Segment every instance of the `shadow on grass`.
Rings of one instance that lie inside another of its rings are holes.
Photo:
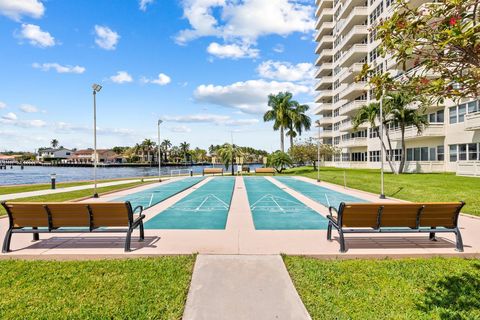
[[[440,319],[466,319],[480,319],[480,264],[474,264],[475,271],[465,272],[459,275],[449,276],[443,278],[439,280],[433,285],[426,288],[426,292],[422,301],[417,304],[418,309],[430,315],[437,313]]]

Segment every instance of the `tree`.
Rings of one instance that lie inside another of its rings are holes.
[[[362,124],[368,123],[370,125],[370,129],[374,131],[379,139],[381,140],[381,148],[386,152],[387,149],[385,145],[385,141],[381,137],[379,128],[380,124],[380,103],[374,102],[363,106],[358,110],[353,119],[353,127],[356,131]],[[385,129],[384,133],[387,138],[387,141],[389,145],[387,161],[389,165],[392,172],[396,172],[395,168],[392,162],[393,158],[393,150],[389,133],[388,128],[388,122],[389,124],[388,115],[390,112],[388,105],[384,103],[383,114],[383,118],[382,122]]]
[[[150,139],[146,139],[142,142],[141,146],[142,150],[146,151],[147,153],[147,162],[151,163],[150,152],[153,151],[156,145],[157,144]]]
[[[390,54],[402,70],[407,71],[398,79],[387,73],[373,76],[370,80],[371,84],[375,87],[391,91],[400,91],[398,85],[407,86],[418,95],[426,95],[435,100],[441,101],[445,98],[468,97],[479,97],[480,69],[480,0],[447,0],[429,3],[415,8],[410,0],[397,0],[392,17],[381,22],[376,28],[377,37],[381,42],[379,48],[383,55]],[[372,72],[372,68],[366,65],[360,77]]]
[[[216,150],[217,154],[220,158],[225,167],[227,171],[231,164],[231,170],[233,176],[234,174],[234,167],[235,159],[238,155],[238,157],[242,156],[242,154],[239,148],[235,145],[229,144],[230,143],[226,143]]]
[[[392,92],[387,95],[386,101],[391,111],[391,121],[398,124],[400,128],[401,136],[402,156],[398,171],[398,173],[403,173],[406,157],[405,130],[407,126],[413,126],[417,128],[417,133],[421,133],[428,124],[427,116],[423,114],[423,108],[412,108],[411,105],[415,100],[413,95],[403,92]]]
[[[304,130],[306,131],[310,130],[311,126],[311,118],[305,114],[309,109],[309,105],[301,105],[296,101],[292,101],[291,104],[292,108],[290,112],[290,117],[289,130],[287,134],[290,138],[290,147],[293,147],[294,143],[294,138],[301,135]]]
[[[285,151],[284,142],[285,135],[285,131],[289,126],[291,122],[291,104],[292,94],[289,92],[281,92],[275,95],[271,94],[268,97],[268,106],[271,108],[264,115],[264,122],[274,121],[273,129],[276,131],[280,130],[281,151],[284,152]]]
[[[196,147],[195,149],[190,151],[190,154],[192,158],[195,162],[205,162],[207,158],[207,151],[203,149]]]
[[[287,153],[281,151],[277,151],[273,153],[269,157],[268,161],[268,165],[275,168],[276,171],[280,173],[287,167],[291,166],[293,163],[292,159],[290,157]]]
[[[54,149],[57,148],[57,147],[59,144],[58,140],[56,139],[52,139],[50,143],[52,148]]]
[[[190,144],[186,142],[184,142],[180,144],[180,148],[182,152],[184,159],[186,165],[187,162],[187,157],[189,153]]]
[[[161,144],[161,151],[163,152],[164,156],[164,162],[167,162],[167,156],[169,149],[170,148],[172,147],[172,143],[167,139],[165,139]]]

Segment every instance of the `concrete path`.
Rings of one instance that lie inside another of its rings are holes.
[[[279,255],[199,255],[196,261],[191,284],[183,317],[184,320],[199,320],[206,319],[210,320],[261,319],[300,319],[311,319],[307,311],[293,285],[282,259]]]
[[[10,194],[0,195],[0,201],[3,201],[16,199],[37,196],[69,192],[94,188],[94,184],[87,184],[89,185],[84,185],[69,187],[53,189],[49,189],[33,191],[17,193]],[[130,179],[132,180],[111,181],[113,182],[98,183],[97,188],[127,184],[141,181],[141,179]],[[159,178],[152,178],[150,179],[144,179],[144,181],[155,181]]]

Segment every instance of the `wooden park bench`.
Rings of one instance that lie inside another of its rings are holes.
[[[223,175],[223,168],[204,168],[203,171],[203,175],[209,174],[216,175],[214,174],[219,174]]]
[[[456,250],[463,253],[463,244],[462,239],[458,225],[458,217],[462,208],[466,204],[462,202],[417,203],[343,203],[342,201],[338,209],[331,207],[329,209],[330,213],[327,217],[329,221],[327,232],[327,239],[331,240],[332,226],[339,232],[340,248],[340,252],[346,252],[344,233],[429,233],[430,240],[435,241],[435,233],[453,232],[456,236]]]
[[[74,233],[99,232],[126,233],[125,248],[126,252],[130,251],[131,235],[134,229],[139,227],[140,231],[140,241],[144,241],[144,233],[143,220],[146,216],[142,214],[143,206],[138,206],[133,210],[130,202],[117,202],[101,203],[97,202],[87,203],[64,202],[54,203],[2,202],[3,207],[6,209],[9,221],[9,227],[6,234],[2,249],[3,254],[10,251],[10,244],[13,233],[32,233],[34,242],[39,240],[39,233]],[[134,217],[134,213],[138,213],[138,216]]]
[[[275,175],[275,171],[276,172],[274,168],[266,167],[268,168],[255,168],[255,174],[259,173],[266,174],[271,174]]]

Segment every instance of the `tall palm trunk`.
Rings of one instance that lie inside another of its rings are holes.
[[[290,148],[293,148],[294,142],[293,136],[291,134],[290,139]]]
[[[284,152],[284,128],[282,127],[280,128],[281,142],[281,151]]]
[[[394,154],[393,153],[393,149],[390,137],[389,132],[388,126],[384,126],[385,128],[385,135],[387,139],[389,149],[389,153],[387,157],[387,159],[391,168],[392,172],[392,173],[397,174],[399,174],[398,173],[393,164],[393,158]]]
[[[381,146],[385,152],[386,154],[387,149],[383,139],[380,137],[380,133],[378,127],[376,129],[378,138],[381,142]],[[395,171],[395,169],[390,157],[388,155],[386,158],[392,172],[394,173]],[[390,149],[391,150],[391,147],[390,145]],[[390,151],[390,153],[392,152]],[[388,135],[387,136],[388,138]],[[389,139],[388,140],[389,142]]]
[[[401,135],[402,151],[401,160],[399,168],[398,173],[403,173],[405,164],[406,157],[406,153],[405,136],[405,125],[401,125]]]

